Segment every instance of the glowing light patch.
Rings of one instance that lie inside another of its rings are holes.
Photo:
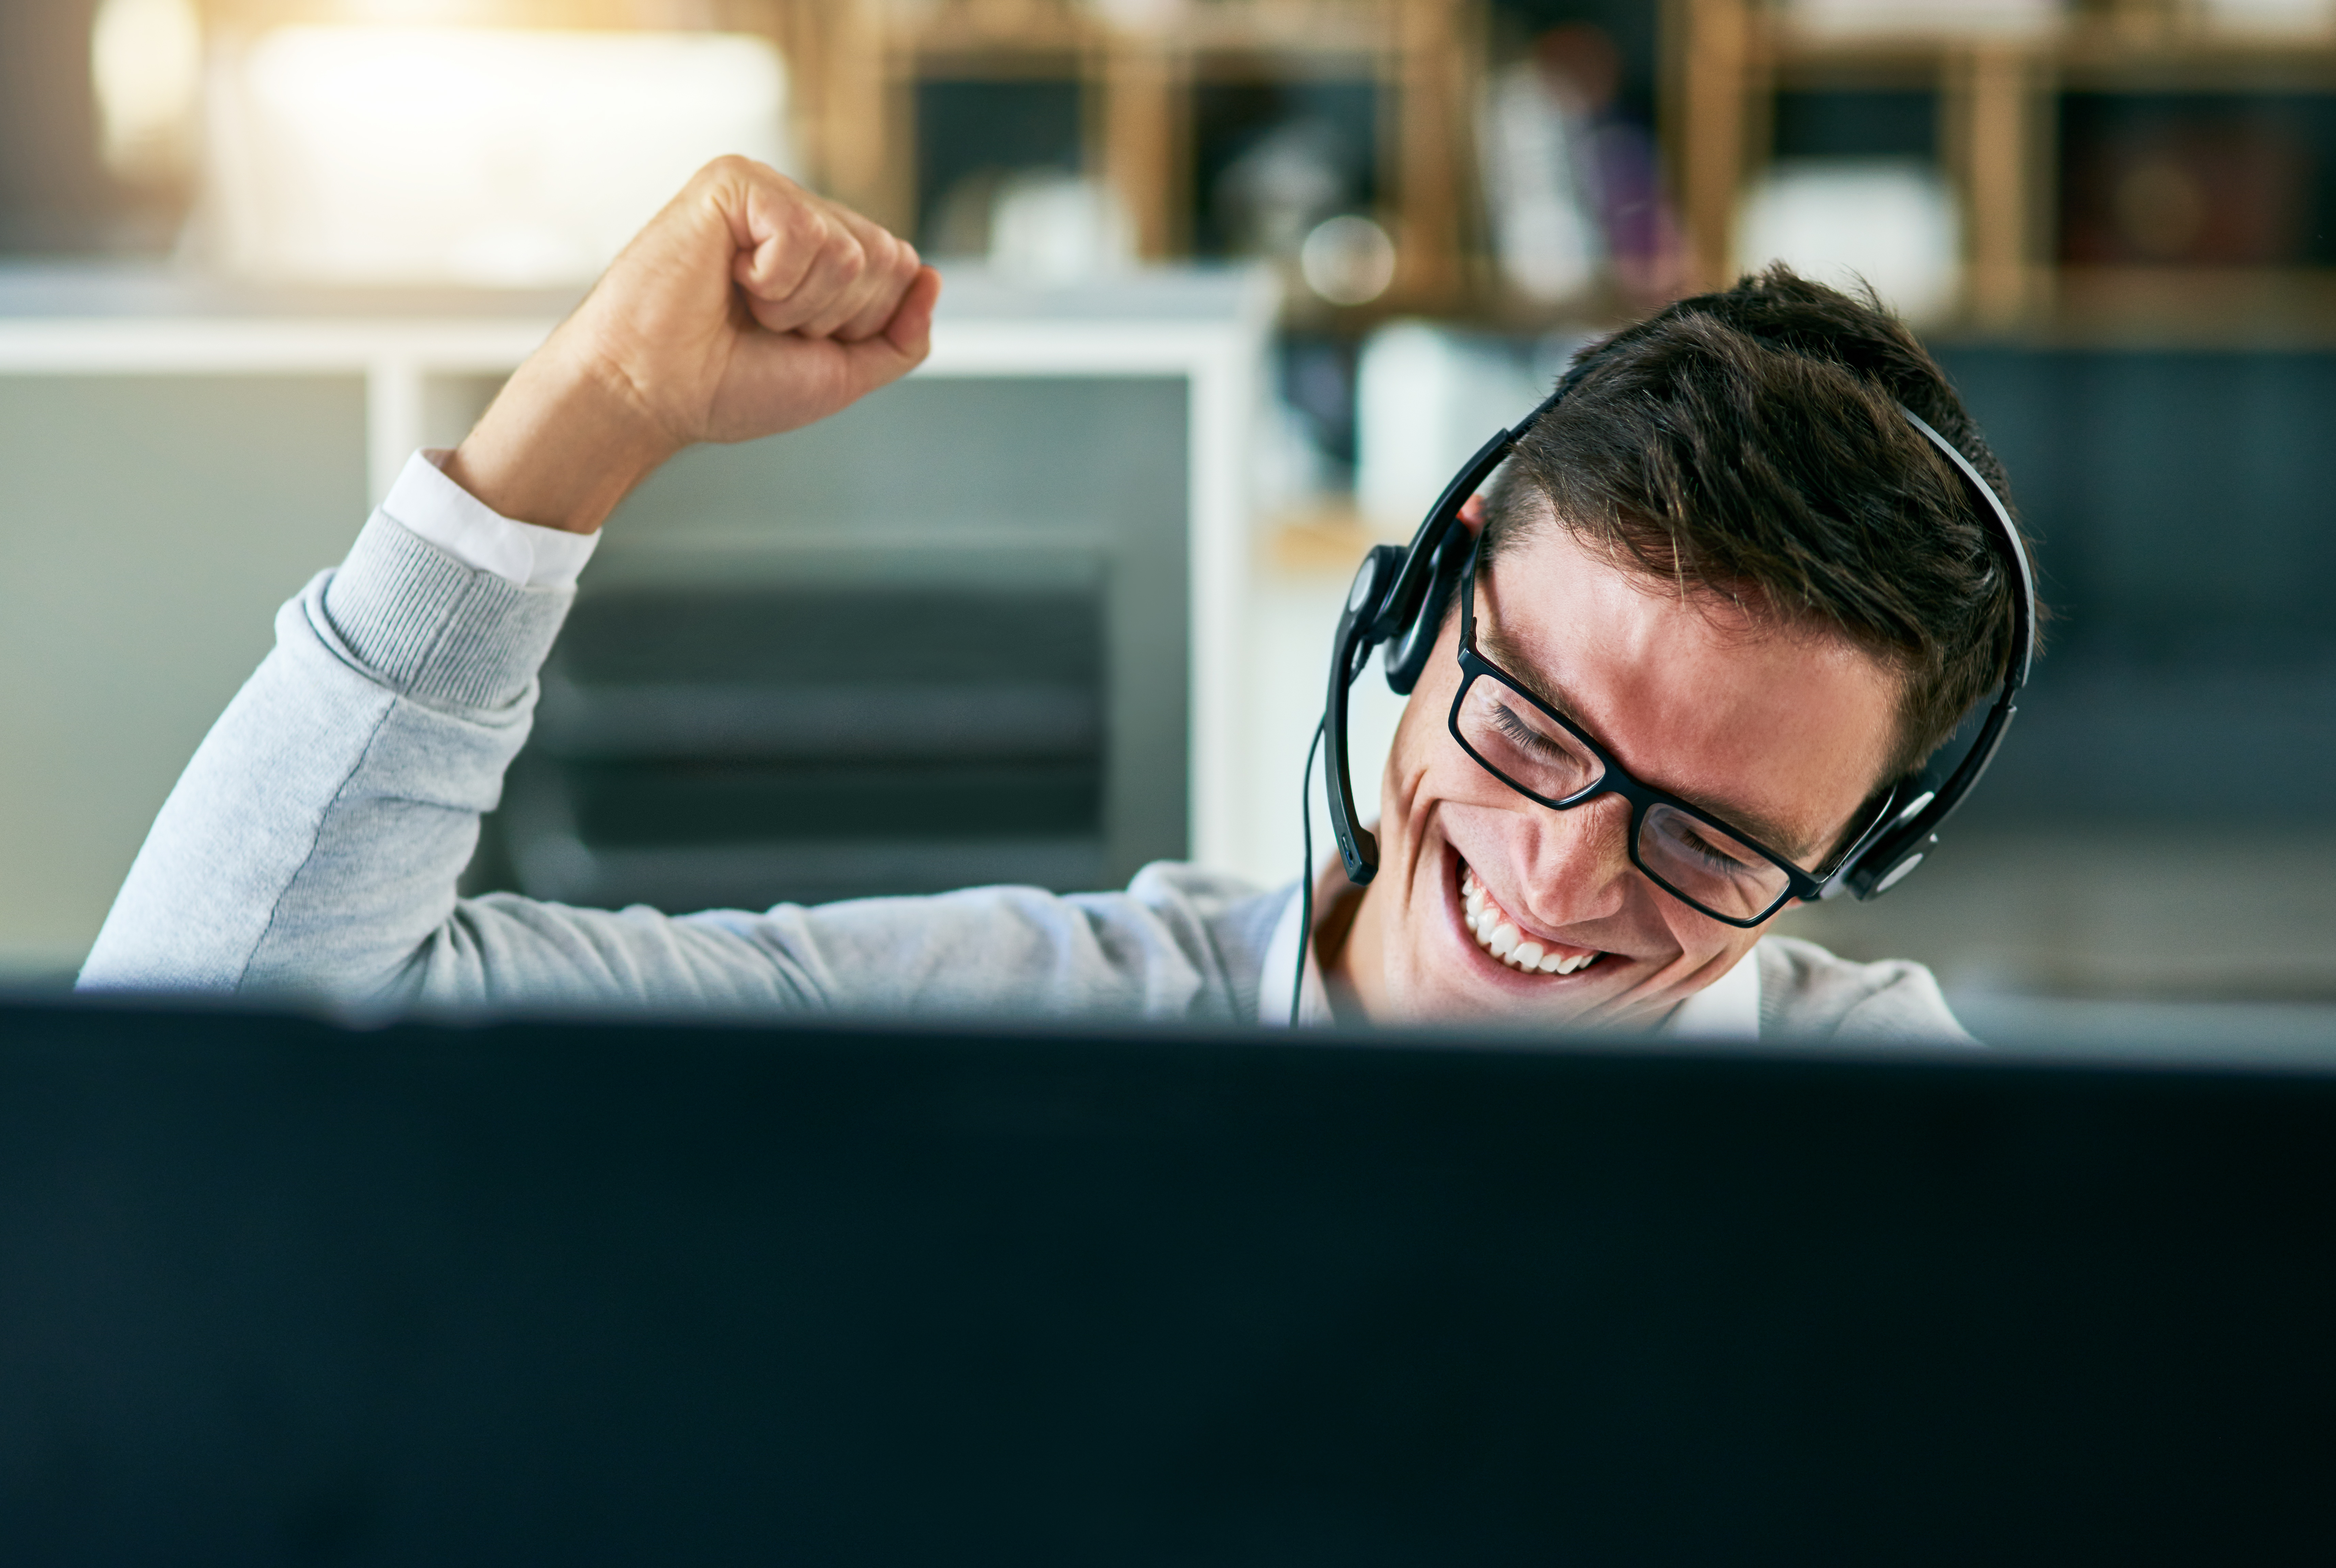
[[[786,65],[766,40],[733,34],[554,32],[413,25],[280,28],[212,61],[206,169],[209,217],[221,265],[242,276],[299,282],[544,286],[589,281],[705,161],[735,152],[788,169]]]

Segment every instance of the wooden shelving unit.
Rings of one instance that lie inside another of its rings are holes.
[[[1161,260],[1188,254],[1195,155],[1190,102],[1197,82],[1315,76],[1368,80],[1379,89],[1377,144],[1382,219],[1397,241],[1398,272],[1389,297],[1416,309],[1450,303],[1464,289],[1475,185],[1468,126],[1481,66],[1480,0],[1190,0],[1115,5],[1084,0],[852,0],[822,5],[798,35],[799,58],[817,61],[812,106],[813,154],[824,181],[842,197],[899,226],[913,222],[916,83],[930,80],[1020,77],[1077,81],[1086,105],[1085,163],[1128,203],[1142,256]]]
[[[1961,195],[1966,251],[1962,327],[1977,332],[2075,339],[2226,343],[2336,341],[2336,268],[2063,267],[2058,260],[2058,97],[2064,93],[2336,93],[2336,33],[2271,36],[2220,29],[2201,11],[2166,0],[2137,0],[2095,11],[2073,10],[2051,26],[2022,36],[1815,32],[1798,23],[1789,6],[1750,0],[1671,0],[1667,53],[1666,132],[1699,283],[1715,284],[1731,276],[1736,209],[1750,179],[1767,160],[1776,94],[1794,90],[1922,89],[1938,94],[1940,162]]]

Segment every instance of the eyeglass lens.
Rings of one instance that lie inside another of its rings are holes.
[[[1690,816],[1667,803],[1650,805],[1641,819],[1637,845],[1640,863],[1663,884],[1708,912],[1737,920],[1762,915],[1782,897],[1790,884],[1785,871],[1773,861],[1710,823]]]
[[[1604,777],[1605,768],[1572,733],[1499,679],[1473,676],[1455,712],[1459,738],[1478,761],[1508,784],[1550,804],[1566,804],[1595,790]],[[1664,803],[1650,804],[1640,816],[1636,846],[1638,863],[1668,889],[1708,913],[1732,920],[1750,920],[1764,914],[1782,898],[1790,884],[1788,874],[1775,861],[1718,827]]]
[[[1599,783],[1604,769],[1572,734],[1498,680],[1479,677],[1472,679],[1458,706],[1457,723],[1463,741],[1480,761],[1514,785],[1550,802],[1563,802]]]

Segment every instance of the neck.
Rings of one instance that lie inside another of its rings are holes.
[[[1376,896],[1377,885],[1356,889],[1341,875],[1333,875],[1327,889],[1318,885],[1318,914],[1312,934],[1315,952],[1334,1015],[1358,1021],[1384,1018],[1384,928],[1378,911],[1385,908],[1386,898]]]

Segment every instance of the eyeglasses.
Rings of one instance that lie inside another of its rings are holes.
[[[1630,862],[1658,885],[1710,919],[1742,929],[1760,924],[1794,898],[1815,899],[1825,881],[1691,803],[1633,778],[1592,738],[1483,656],[1475,643],[1474,587],[1479,558],[1474,550],[1461,574],[1462,619],[1458,660],[1464,677],[1448,721],[1454,737],[1478,764],[1517,792],[1552,810],[1566,812],[1611,792],[1631,805],[1629,838]]]

